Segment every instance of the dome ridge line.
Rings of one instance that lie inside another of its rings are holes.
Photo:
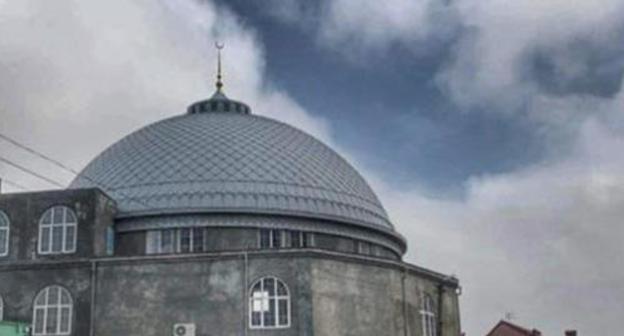
[[[127,190],[141,186],[151,187],[156,186],[163,186],[182,183],[187,184],[202,183],[241,183],[264,184],[270,184],[284,186],[294,186],[311,189],[330,192],[340,195],[345,195],[356,198],[376,206],[376,200],[369,199],[351,192],[337,190],[335,189],[294,182],[286,182],[276,181],[258,180],[250,179],[246,180],[240,179],[213,180],[199,179],[187,179],[185,180],[172,180],[166,181],[141,183],[131,186],[109,187],[108,190],[115,191]],[[229,193],[235,193],[234,191]],[[248,193],[247,191],[242,193]]]
[[[287,206],[275,206],[263,208],[263,210],[253,207],[239,207],[233,208],[225,206],[211,206],[207,208],[202,206],[187,206],[188,211],[184,211],[180,208],[176,208],[175,213],[184,213],[188,212],[201,213],[218,213],[230,209],[238,209],[242,212],[264,212],[268,211],[272,213],[288,212],[294,214],[310,214],[305,217],[314,217],[314,214],[322,214],[323,217],[330,218],[348,223],[352,216],[342,215],[335,213],[331,213],[323,211],[316,211],[296,209],[297,210],[286,210]],[[375,221],[368,220],[369,225],[376,227],[388,229],[393,227],[390,222],[384,217],[368,209],[342,202],[322,200],[317,200],[329,205],[362,212],[369,216],[376,219]],[[120,215],[123,217],[134,217],[142,215],[157,214],[161,212],[166,212],[170,213],[172,208],[171,206],[162,205],[150,210],[120,209]],[[148,203],[152,200],[159,201],[168,196],[154,196],[141,198],[137,197],[132,198],[132,200],[140,199]],[[177,196],[192,196],[197,194],[181,193]],[[282,196],[275,194],[266,194],[266,195],[280,198]],[[130,198],[119,198],[119,200],[125,200]],[[125,215],[130,212],[137,214]],[[203,195],[211,195],[209,192]],[[380,225],[378,222],[385,223]],[[227,195],[227,192],[222,194]]]

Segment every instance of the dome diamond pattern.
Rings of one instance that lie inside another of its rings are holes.
[[[69,188],[99,187],[116,200],[121,218],[157,214],[204,213],[220,213],[229,212],[291,215],[332,220],[394,231],[384,209],[367,183],[345,160],[324,144],[296,128],[274,120],[254,115],[235,113],[199,113],[179,116],[161,121],[134,132],[106,150],[89,164],[78,178],[72,182]]]

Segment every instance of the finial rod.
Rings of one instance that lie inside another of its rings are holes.
[[[221,51],[224,47],[224,43],[215,42],[215,46],[217,50],[218,55],[218,66],[216,87],[218,92],[221,92],[221,90],[223,86],[222,78],[221,61]]]

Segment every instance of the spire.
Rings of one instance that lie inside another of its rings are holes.
[[[215,42],[215,47],[217,50],[217,72],[216,91],[209,99],[198,101],[190,105],[187,109],[187,113],[191,114],[204,113],[231,113],[250,114],[251,110],[248,105],[242,102],[230,99],[222,92],[223,84],[222,80],[221,57],[221,51],[224,47],[224,43]]]
[[[224,43],[215,42],[215,46],[217,50],[218,56],[217,80],[216,84],[217,92],[221,92],[222,90],[223,85],[222,81],[221,60],[221,51],[224,47]]]

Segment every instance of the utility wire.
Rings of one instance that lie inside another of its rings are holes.
[[[73,174],[77,177],[82,178],[92,183],[105,191],[113,191],[112,189],[98,181],[97,181],[82,173],[32,148],[19,142],[4,134],[0,133],[0,138],[12,144],[17,147],[30,153],[60,168]],[[117,190],[115,192],[129,199],[130,201],[139,203],[148,209],[151,208],[147,203],[139,199],[134,199],[129,195]],[[29,172],[32,174],[36,174],[37,177],[42,178],[51,183],[53,182],[63,188],[65,187],[55,182],[33,172]],[[16,168],[17,165],[12,163],[8,163]],[[20,169],[28,169],[24,167],[19,168]],[[0,157],[0,161],[2,161],[2,157]]]
[[[0,138],[30,153],[51,163],[59,167],[76,175],[80,175],[79,172],[48,156],[41,153],[25,145],[24,145],[1,133],[0,134]]]
[[[31,175],[47,182],[51,184],[61,188],[65,188],[66,187],[62,184],[52,179],[48,178],[33,171],[27,168],[13,162],[1,156],[0,157],[0,162],[3,162],[13,167],[18,169]]]

